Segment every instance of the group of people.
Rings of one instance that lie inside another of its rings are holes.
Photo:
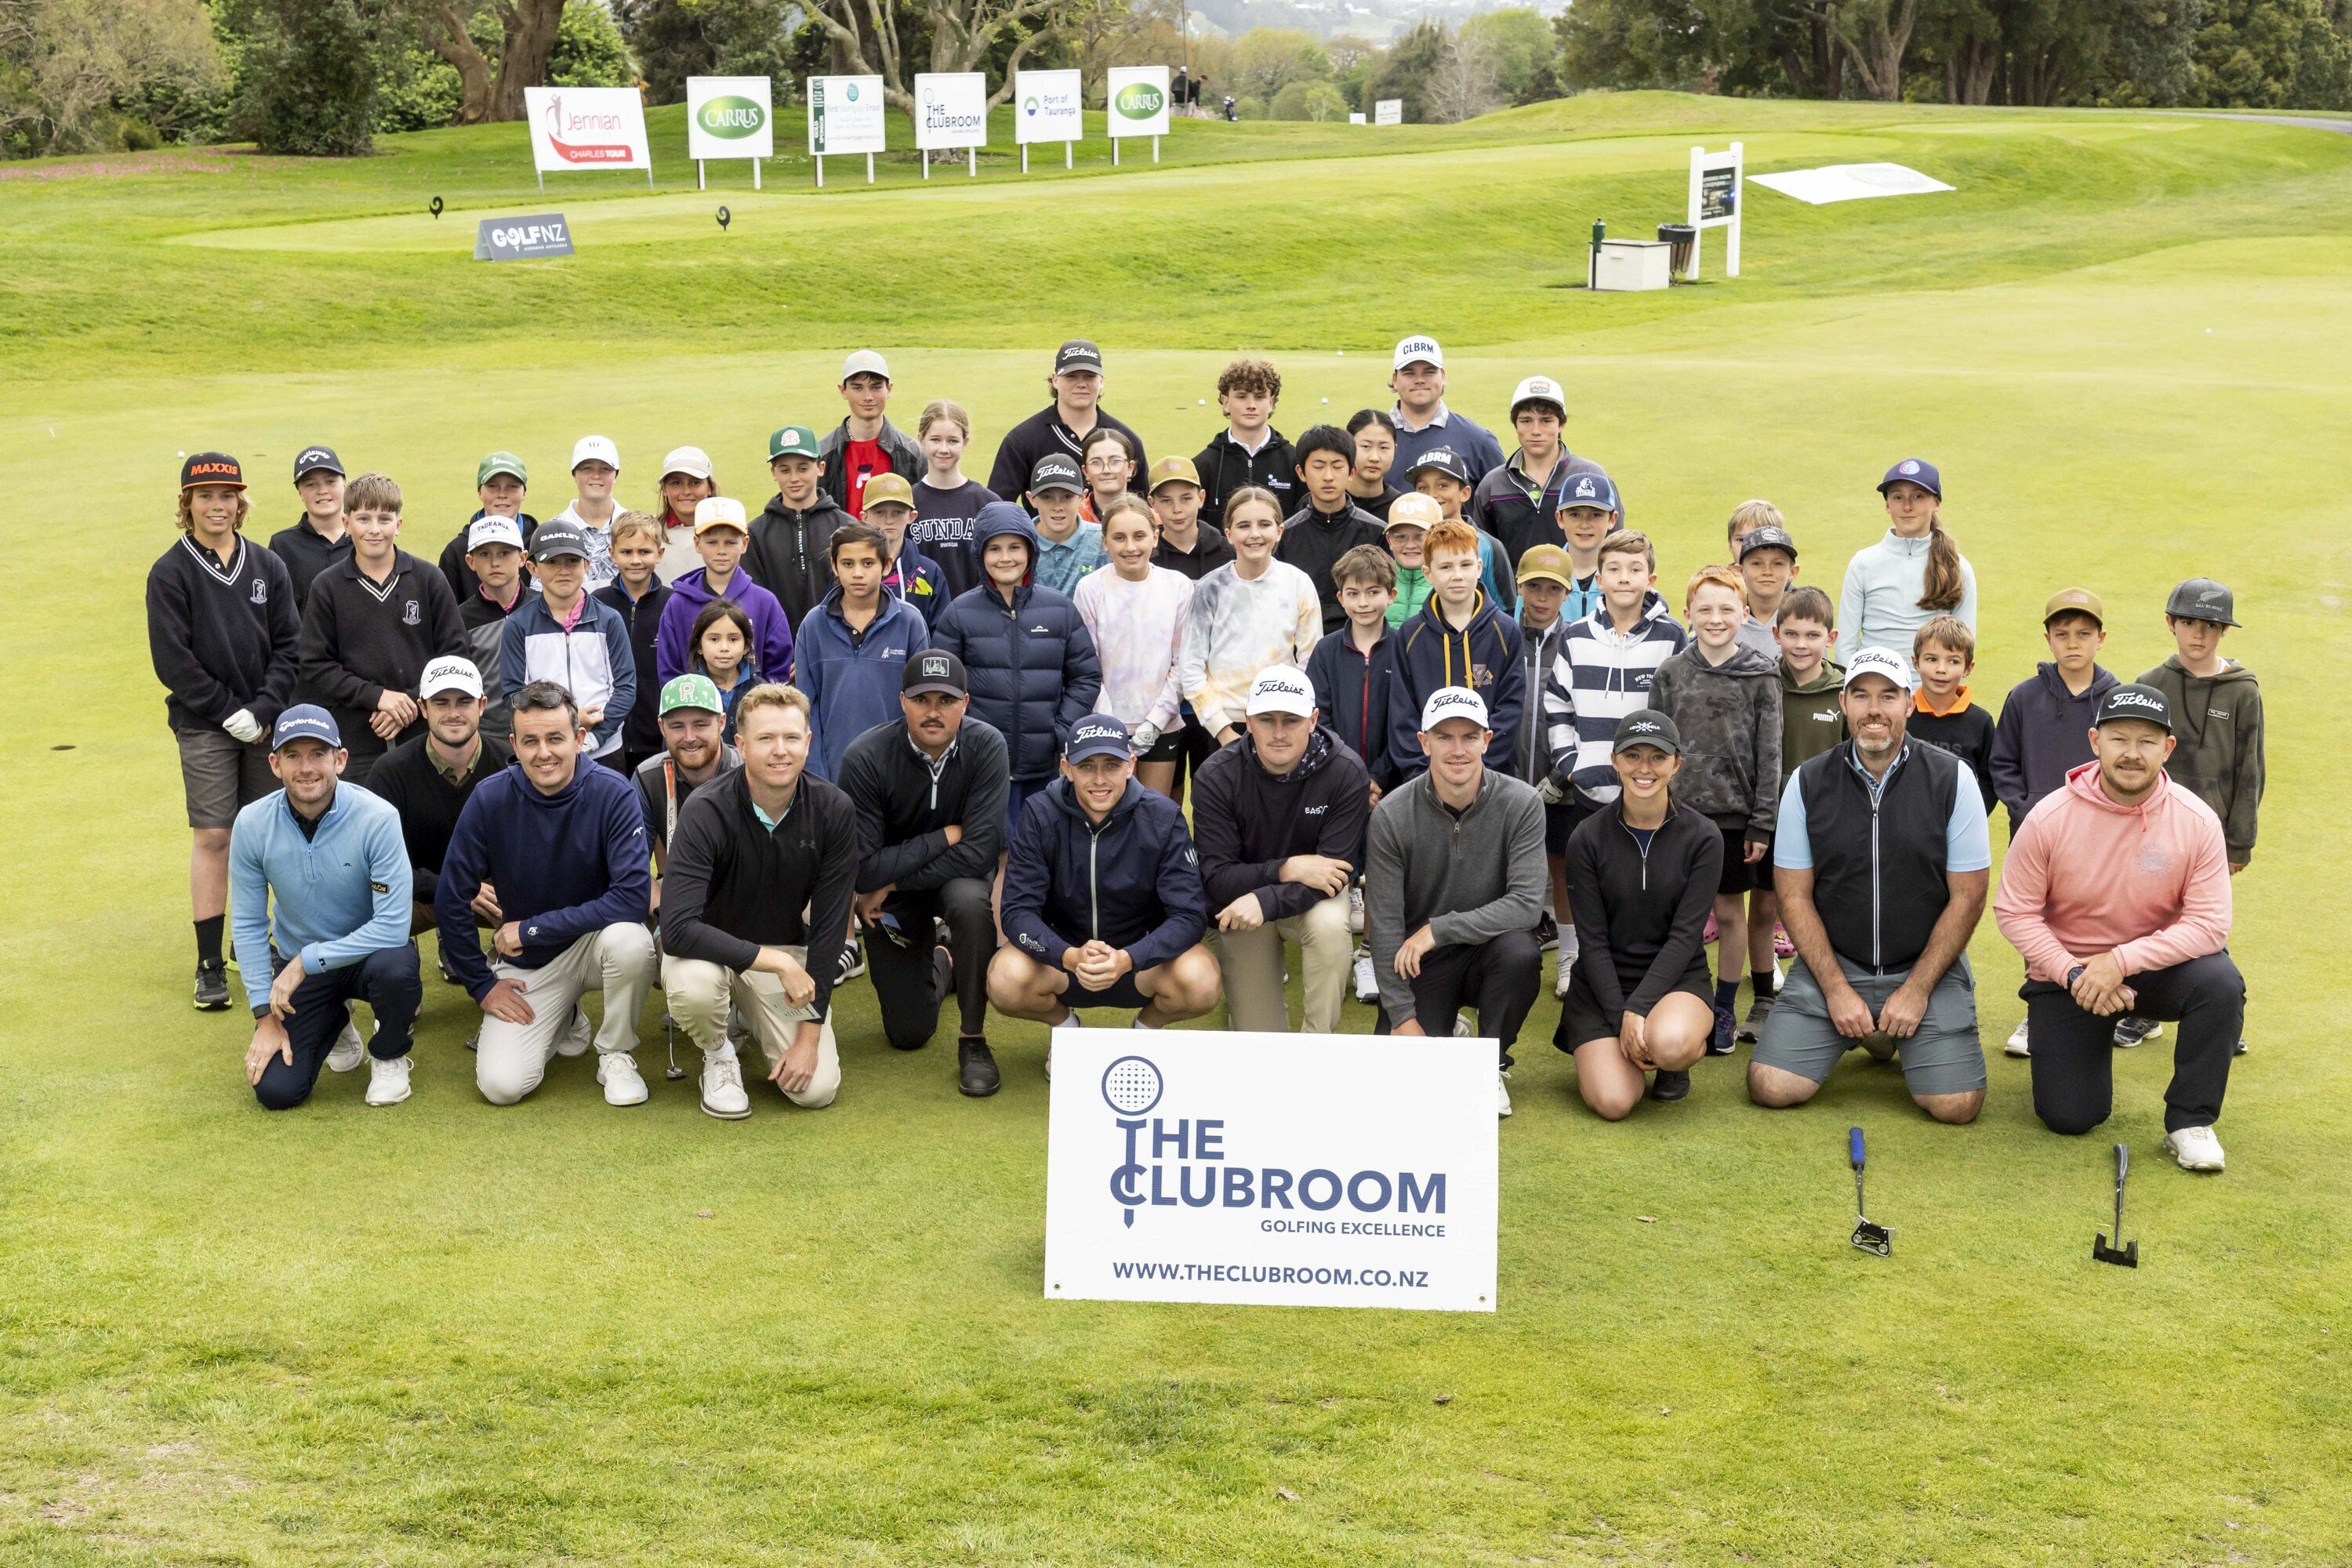
[[[229,1007],[225,926],[256,1022],[246,1067],[261,1104],[299,1105],[327,1069],[370,1068],[369,1103],[405,1099],[423,931],[436,931],[439,972],[479,1004],[476,1081],[493,1104],[529,1096],[554,1057],[593,1052],[609,1103],[646,1099],[634,1053],[646,990],[702,1053],[701,1108],[723,1119],[751,1112],[740,1065],[752,1049],[793,1104],[827,1105],[841,1083],[833,993],[870,971],[887,1042],[920,1049],[954,997],[962,1092],[998,1089],[987,1012],[1053,1024],[1107,1008],[1150,1030],[1223,1008],[1234,1029],[1289,1030],[1286,974],[1301,979],[1300,1028],[1335,1033],[1351,987],[1385,1032],[1495,1038],[1502,1116],[1517,1040],[1549,972],[1582,1101],[1609,1120],[1687,1095],[1696,1060],[1753,1041],[1746,1089],[1759,1107],[1808,1100],[1851,1048],[1899,1064],[1913,1100],[1937,1121],[1972,1121],[1989,1083],[1967,951],[1990,893],[1995,804],[2011,829],[1995,920],[2025,960],[2027,1016],[2006,1048],[2030,1059],[2035,1111],[2053,1130],[2079,1134],[2110,1114],[2113,1052],[2178,1028],[2165,1148],[2189,1169],[2221,1170],[2217,1122],[2245,999],[2228,946],[2231,877],[2250,861],[2263,778],[2260,687],[2220,649],[2235,601],[2210,578],[2182,583],[2164,608],[2179,652],[2127,685],[2097,666],[2105,606],[2081,587],[2048,598],[2049,660],[1991,715],[1973,702],[1976,574],[1942,522],[1938,470],[1906,458],[1878,482],[1890,529],[1848,564],[1837,598],[1801,582],[1794,531],[1769,501],[1733,510],[1724,561],[1689,573],[1677,614],[1609,472],[1566,447],[1560,384],[1530,375],[1507,409],[1514,449],[1446,404],[1444,350],[1421,335],[1396,345],[1390,405],[1284,437],[1276,367],[1238,359],[1216,383],[1225,426],[1195,458],[1160,458],[1102,406],[1103,355],[1082,339],[1055,352],[1049,405],[1003,436],[985,487],[962,475],[970,419],[941,399],[902,433],[883,355],[849,355],[834,430],[786,425],[768,443],[775,493],[754,518],[696,447],[670,451],[646,510],[621,506],[616,445],[583,437],[562,510],[534,520],[522,459],[497,451],[478,466],[478,510],[433,564],[400,550],[400,488],[313,446],[293,466],[301,517],[261,550],[244,539],[247,485],[235,458],[200,452],[183,468],[178,541],[150,573],[150,640],[181,754],[191,829],[199,1009]]]

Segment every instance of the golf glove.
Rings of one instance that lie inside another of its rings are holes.
[[[263,727],[249,710],[240,709],[222,721],[222,727],[238,742],[249,744],[258,741],[264,733]]]
[[[1147,722],[1136,727],[1131,733],[1131,750],[1139,755],[1148,752],[1156,743],[1160,731],[1154,726]]]
[[[1565,780],[1556,774],[1546,777],[1538,787],[1538,792],[1542,802],[1548,805],[1555,805],[1562,803],[1567,797],[1567,784]]]

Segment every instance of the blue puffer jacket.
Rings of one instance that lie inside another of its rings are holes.
[[[1058,780],[1025,802],[1009,847],[1003,900],[1003,924],[1008,939],[1042,962],[1060,966],[1065,951],[1097,938],[1128,952],[1138,972],[1169,962],[1202,940],[1208,918],[1196,850],[1180,809],[1165,796],[1133,781],[1099,827],[1088,821],[1067,780]]]
[[[1060,593],[1024,582],[1008,601],[988,582],[956,597],[931,629],[931,647],[955,654],[965,665],[971,690],[970,714],[999,731],[1006,739],[1013,779],[1025,781],[1052,775],[1070,728],[1093,710],[1102,684],[1096,648],[1073,601]],[[1034,563],[1037,539],[1025,513],[1014,503],[999,501],[983,507],[975,523],[975,555],[983,558],[990,539],[1013,534],[1026,542]]]
[[[885,594],[875,617],[861,633],[852,630],[842,610],[842,587],[836,583],[803,621],[796,643],[794,684],[810,697],[815,734],[808,762],[810,771],[829,781],[837,780],[841,759],[853,740],[868,729],[895,721],[902,715],[898,700],[908,659],[929,647],[928,630],[920,613],[905,601]]]

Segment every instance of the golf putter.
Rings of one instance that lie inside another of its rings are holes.
[[[666,1079],[670,1081],[683,1080],[687,1072],[675,1061],[674,1020],[670,1013],[665,1012],[663,1019],[668,1062],[666,1071]]]
[[[1885,1258],[1891,1256],[1892,1228],[1870,1222],[1864,1214],[1864,1191],[1865,1152],[1863,1130],[1857,1126],[1849,1129],[1849,1153],[1856,1184],[1857,1220],[1850,1240],[1854,1247]]]
[[[2126,1184],[2128,1167],[2128,1146],[2119,1142],[2115,1145],[2115,1238],[2117,1245],[2110,1246],[2105,1233],[2097,1234],[2093,1252],[2095,1260],[2127,1268],[2137,1268],[2137,1239],[2126,1244],[2123,1239],[2123,1218]]]

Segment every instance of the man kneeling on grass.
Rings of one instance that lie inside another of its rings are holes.
[[[1218,999],[1222,979],[1217,963],[1202,940],[1207,925],[1206,901],[1195,848],[1180,809],[1165,796],[1137,783],[1129,731],[1117,718],[1093,713],[1074,725],[1058,779],[1028,799],[1014,827],[1004,878],[1002,920],[1010,943],[997,952],[989,972],[989,1000],[1009,1016],[1060,1026],[1084,1007],[1136,1009],[1136,1027],[1155,1028],[1209,1012]]]

